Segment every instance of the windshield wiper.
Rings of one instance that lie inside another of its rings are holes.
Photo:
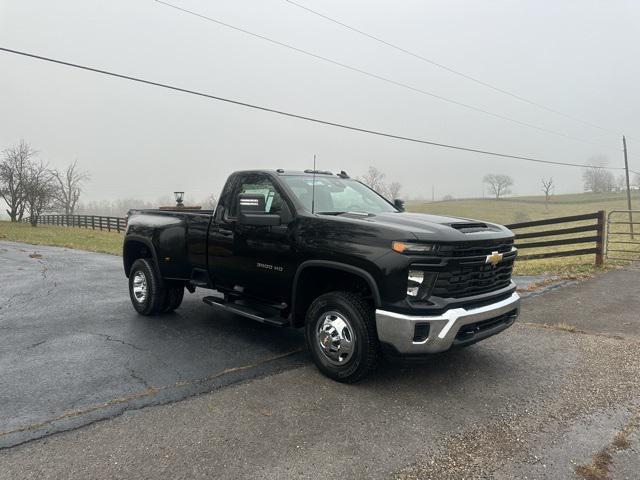
[[[374,214],[365,212],[349,211],[328,211],[326,212],[316,212],[317,214],[324,215],[332,215],[336,216],[344,214],[349,214],[363,216],[371,216]]]

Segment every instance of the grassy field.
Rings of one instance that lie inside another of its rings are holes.
[[[587,213],[603,210],[626,209],[626,200],[623,194],[574,194],[554,196],[547,206],[543,197],[517,197],[500,200],[482,199],[455,200],[438,202],[407,202],[408,211],[473,218],[504,224]],[[122,234],[110,232],[69,227],[41,226],[34,228],[26,224],[16,224],[0,220],[0,239],[34,244],[59,246],[120,255],[122,246]],[[596,270],[594,266],[594,255],[516,262],[516,275],[555,274],[565,277],[578,277],[591,274]],[[553,250],[567,250],[590,247],[592,245],[578,244],[561,247],[548,247],[544,250],[538,249],[527,250],[526,253],[537,253]],[[640,199],[635,191],[634,208],[640,208]],[[555,228],[547,226],[536,228],[540,230]],[[548,237],[548,239],[565,238],[568,236]],[[580,235],[592,235],[596,233],[590,232]],[[581,224],[595,223],[592,220]]]
[[[60,246],[69,248],[85,250],[116,255],[121,255],[123,235],[120,233],[70,227],[44,226],[32,227],[28,224],[0,221],[0,240],[5,240],[40,245]]]
[[[622,194],[571,194],[554,196],[546,208],[543,197],[516,197],[499,200],[487,199],[475,199],[434,202],[407,202],[407,210],[411,211],[464,217],[471,218],[504,224],[587,213],[603,210],[626,209],[626,196]],[[640,208],[640,198],[638,198],[638,192],[634,192],[633,204],[635,208]]]

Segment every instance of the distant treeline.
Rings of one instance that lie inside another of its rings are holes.
[[[152,209],[161,206],[175,206],[175,200],[168,196],[164,196],[154,201],[148,201],[130,198],[111,200],[92,201],[79,203],[76,209],[76,214],[91,215],[96,215],[118,217],[124,217],[130,209]],[[196,204],[205,209],[214,209],[216,202],[215,197],[212,195]]]

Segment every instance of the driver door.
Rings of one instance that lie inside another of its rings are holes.
[[[264,298],[274,302],[287,301],[293,276],[295,272],[293,224],[292,208],[288,203],[282,192],[268,175],[260,173],[240,174],[237,180],[228,209],[224,216],[224,227],[229,233],[226,240],[232,251],[230,256],[224,259],[228,287],[258,297]],[[240,194],[262,195],[265,200],[265,213],[276,214],[281,217],[281,224],[277,226],[265,226],[243,225],[238,222],[238,198]],[[212,259],[212,265],[218,263],[216,259]]]

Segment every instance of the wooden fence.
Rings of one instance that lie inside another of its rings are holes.
[[[593,213],[553,218],[542,220],[523,222],[507,225],[516,235],[516,247],[521,250],[544,248],[580,244],[592,244],[592,246],[573,249],[551,249],[547,252],[528,254],[518,254],[518,261],[592,254],[595,254],[595,265],[601,266],[604,261],[605,230],[606,216],[606,211],[599,211]],[[569,223],[559,228],[529,231],[530,228]],[[529,241],[531,239],[536,239],[563,236],[557,239]],[[589,232],[588,235],[565,237],[570,234],[584,233]],[[584,223],[590,220],[595,220],[592,222]]]
[[[119,232],[123,232],[126,228],[127,222],[127,218],[106,216],[86,215],[42,215],[37,217],[37,224],[64,226],[87,228]],[[30,217],[22,219],[24,223],[30,223]]]

